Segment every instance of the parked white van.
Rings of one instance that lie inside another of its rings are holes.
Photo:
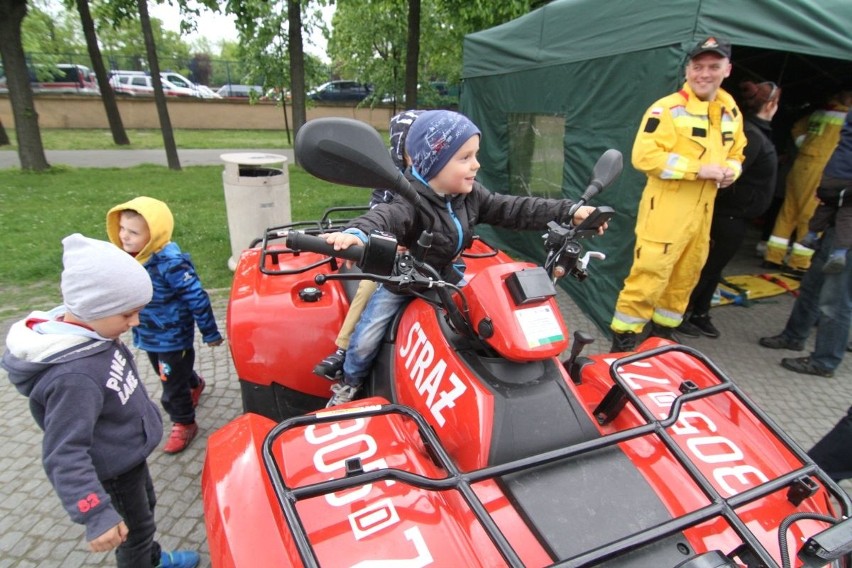
[[[186,88],[192,90],[195,96],[202,98],[216,98],[216,95],[210,89],[194,83],[184,76],[176,72],[170,71],[161,72],[161,78],[166,80],[178,87]]]
[[[113,73],[110,79],[110,83],[116,94],[131,96],[153,96],[154,91],[151,77],[143,72],[126,72],[118,71]],[[161,81],[165,96],[188,97],[193,97],[197,96],[197,92],[190,88],[177,86],[167,79],[163,78],[161,73]]]

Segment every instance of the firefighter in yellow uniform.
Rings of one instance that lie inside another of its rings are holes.
[[[768,241],[764,259],[768,266],[781,268],[787,254],[790,238],[794,231],[799,242],[808,233],[808,224],[818,204],[816,193],[825,166],[838,143],[841,129],[852,100],[852,91],[844,91],[833,96],[826,108],[818,110],[796,123],[791,133],[798,146],[798,153],[786,181],[785,197]],[[814,250],[795,242],[786,264],[793,271],[802,273],[808,269]]]
[[[614,335],[612,352],[633,351],[638,336],[648,322],[652,321],[651,335],[672,339],[672,331],[681,324],[692,290],[696,284],[709,250],[709,236],[715,196],[718,188],[727,188],[740,174],[746,140],[743,131],[741,114],[730,94],[720,88],[722,81],[731,74],[730,44],[711,37],[701,41],[691,52],[686,67],[686,83],[681,90],[655,102],[645,114],[633,146],[632,161],[634,167],[647,174],[648,178],[637,212],[636,239],[633,264],[617,300],[611,326]]]

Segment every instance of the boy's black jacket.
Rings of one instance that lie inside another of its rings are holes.
[[[522,197],[493,193],[476,181],[470,194],[441,196],[418,180],[408,170],[406,177],[421,197],[421,206],[431,208],[437,219],[431,247],[424,260],[442,273],[442,278],[451,283],[456,283],[462,279],[460,273],[451,269],[452,261],[457,258],[462,250],[470,245],[473,238],[475,225],[485,223],[510,229],[535,230],[544,230],[551,219],[563,222],[568,220],[569,211],[574,202],[567,199],[548,199],[536,197]],[[399,244],[410,248],[414,246],[423,230],[425,216],[418,212],[414,206],[397,196],[391,203],[379,205],[351,222],[350,227],[358,229],[368,235],[375,229],[393,234],[398,240]]]

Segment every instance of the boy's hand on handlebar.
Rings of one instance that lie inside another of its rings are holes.
[[[581,206],[575,213],[572,220],[573,224],[576,226],[583,222],[596,208],[591,206]],[[598,227],[597,232],[598,235],[603,235],[605,230],[608,228],[608,223],[604,222]]]
[[[347,249],[351,246],[363,246],[363,243],[360,238],[353,234],[341,232],[336,232],[318,235],[322,238],[325,238],[327,243],[333,246],[335,250],[343,250]],[[346,260],[344,264],[347,268],[351,268],[356,264],[350,260]]]
[[[337,232],[332,233],[328,233],[320,235],[319,236],[326,239],[326,241],[329,245],[333,245],[335,250],[344,250],[349,248],[350,246],[363,245],[362,241],[355,235],[349,233]]]

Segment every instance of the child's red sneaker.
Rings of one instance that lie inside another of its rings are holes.
[[[170,435],[163,449],[164,453],[173,454],[179,453],[187,448],[190,443],[196,436],[198,432],[198,425],[194,422],[190,424],[181,424],[177,423],[173,425]]]
[[[198,386],[191,388],[191,393],[192,405],[194,409],[198,406],[201,395],[205,388],[206,384],[205,380],[199,374],[198,379]]]

